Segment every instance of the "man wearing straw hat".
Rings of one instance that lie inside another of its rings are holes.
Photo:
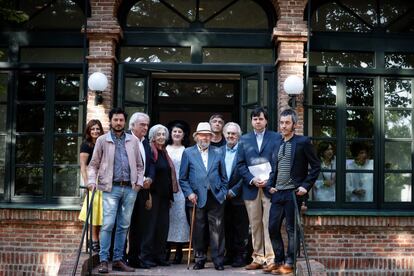
[[[182,156],[179,181],[184,194],[195,206],[195,215],[191,218],[194,222],[193,237],[195,257],[196,262],[193,269],[197,270],[205,268],[206,256],[208,246],[205,241],[204,234],[207,226],[209,229],[211,253],[212,259],[216,270],[223,270],[224,251],[225,247],[224,234],[224,203],[227,193],[227,179],[224,159],[219,148],[209,146],[213,134],[209,122],[200,122],[193,136],[197,144],[186,149]]]

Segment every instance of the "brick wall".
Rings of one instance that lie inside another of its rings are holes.
[[[78,211],[27,210],[0,209],[0,275],[57,275],[62,259],[76,251],[80,241],[81,225],[77,218],[79,213]]]
[[[320,263],[324,264],[328,272],[332,275],[340,274],[353,275],[414,275],[414,219],[411,217],[381,217],[359,216],[305,216],[305,229],[309,255]]]

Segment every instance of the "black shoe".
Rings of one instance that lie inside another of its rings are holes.
[[[144,266],[151,267],[156,267],[157,265],[158,264],[150,260],[146,260],[142,259],[140,260],[142,265]]]
[[[175,254],[174,259],[172,263],[175,264],[181,264],[183,256],[183,254],[182,250],[178,250],[178,248]]]
[[[105,274],[109,272],[108,266],[108,262],[104,261],[100,263],[98,270],[98,272],[103,274],[104,272]]]
[[[224,263],[223,261],[224,265],[229,265],[233,263],[233,257],[229,256],[226,255],[224,258]]]
[[[234,259],[236,260],[230,265],[233,267],[243,267],[247,264],[243,261],[245,260],[241,257],[239,257]]]
[[[157,260],[156,263],[157,265],[162,266],[170,266],[170,263],[167,261],[163,260],[159,259],[161,260]]]
[[[224,270],[224,268],[223,264],[215,264],[214,266],[216,270],[221,270],[219,271]]]
[[[197,270],[204,269],[205,266],[204,262],[200,261],[198,263],[197,261],[193,267],[194,270]]]

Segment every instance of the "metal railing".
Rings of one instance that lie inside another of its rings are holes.
[[[87,208],[87,213],[85,221],[82,232],[81,239],[77,253],[77,255],[74,267],[72,272],[72,276],[75,276],[79,262],[80,256],[82,250],[82,246],[84,242],[85,236],[87,237],[87,241],[85,245],[85,253],[89,253],[88,270],[88,274],[91,275],[92,273],[92,228],[93,202],[96,191],[96,189],[95,188],[92,192],[91,198],[89,201],[89,191],[87,187],[85,186],[80,186],[81,189],[86,189],[86,202],[88,203]]]

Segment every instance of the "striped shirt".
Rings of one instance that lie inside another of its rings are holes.
[[[278,160],[277,164],[278,172],[276,183],[276,187],[274,187],[278,190],[281,190],[294,189],[295,187],[290,175],[290,171],[292,154],[292,144],[290,140],[283,142],[280,148],[279,149],[278,156]]]

